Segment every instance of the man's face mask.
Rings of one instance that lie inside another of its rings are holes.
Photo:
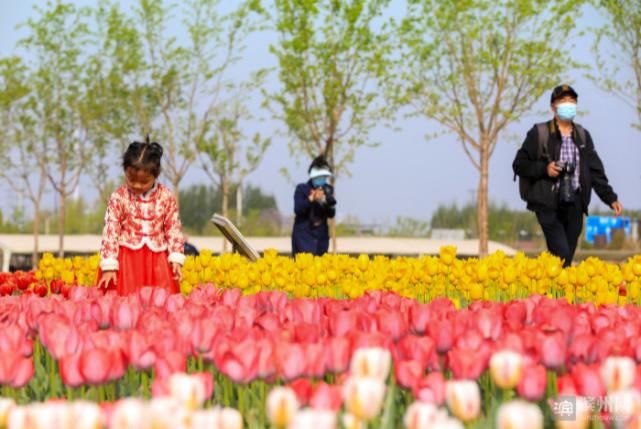
[[[328,183],[328,178],[324,176],[322,177],[317,177],[312,179],[312,184],[314,188],[322,187]]]
[[[558,104],[557,105],[557,114],[560,119],[566,121],[571,121],[576,117],[577,107],[576,103],[570,102],[563,102]]]

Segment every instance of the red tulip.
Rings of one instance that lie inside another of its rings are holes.
[[[302,344],[303,352],[305,357],[306,365],[305,374],[310,377],[322,378],[325,374],[327,369],[326,362],[327,360],[326,355],[326,351],[322,344]]]
[[[131,364],[136,368],[140,370],[147,370],[153,366],[156,360],[156,354],[151,343],[147,338],[137,330],[133,330],[129,336],[128,348],[126,350],[126,354]]]
[[[419,362],[412,360],[395,361],[394,364],[395,375],[397,383],[402,387],[409,389],[414,389],[421,379],[425,371],[425,367]]]
[[[199,373],[195,373],[191,374],[192,377],[196,377],[200,379],[205,389],[205,398],[210,399],[214,392],[214,380],[212,374],[209,372],[201,372]]]
[[[391,337],[395,341],[407,334],[408,330],[407,322],[403,314],[397,311],[393,311],[381,310],[376,313],[377,324],[380,332]]]
[[[407,335],[398,342],[395,348],[396,353],[394,358],[401,360],[416,360],[426,367],[432,358],[436,351],[435,342],[429,337],[423,336]]]
[[[595,342],[596,338],[590,335],[579,335],[573,339],[568,351],[568,360],[570,364],[581,362],[586,364],[590,364],[596,362],[597,352]]]
[[[451,349],[454,343],[454,337],[453,332],[454,328],[452,322],[449,320],[437,320],[439,321],[434,321],[429,325],[428,329],[430,337],[434,340],[436,347],[437,353],[446,353]]]
[[[579,362],[572,370],[571,374],[575,384],[578,394],[582,396],[591,397],[603,397],[606,393],[606,389],[602,378],[598,368],[593,367],[580,363]]]
[[[557,382],[557,388],[559,395],[576,396],[577,394],[577,389],[573,377],[570,375],[566,375],[558,377]]]
[[[513,301],[504,306],[504,318],[506,323],[511,329],[516,330],[520,329],[525,323],[527,315],[527,309],[525,304],[521,301]]]
[[[158,356],[154,366],[155,375],[159,378],[167,378],[174,373],[179,372],[185,372],[186,368],[186,358],[184,354],[176,351],[171,351],[162,356]]]
[[[445,378],[441,372],[437,371],[430,373],[418,381],[414,388],[413,393],[416,399],[422,402],[435,404],[437,406],[441,406],[445,400]]]
[[[453,375],[455,379],[461,379],[474,380],[478,379],[483,372],[487,369],[491,351],[486,347],[481,347],[476,351],[468,349],[455,348],[448,352],[449,367],[451,368]]]
[[[305,356],[302,348],[300,345],[293,343],[286,343],[284,342],[277,345],[276,352],[277,365],[279,373],[284,380],[292,380],[302,376],[306,368],[305,365]]]
[[[564,336],[559,333],[544,336],[540,349],[541,357],[541,361],[548,369],[559,369],[564,365],[566,356],[566,348]]]
[[[290,387],[296,394],[298,400],[301,405],[307,405],[309,402],[313,392],[313,388],[312,384],[310,380],[305,378],[301,378],[296,380],[295,380],[288,384],[287,387]]]
[[[487,339],[491,339],[495,341],[501,336],[502,330],[502,315],[500,314],[498,309],[495,310],[483,309],[476,314],[476,325],[483,338]]]
[[[424,334],[426,332],[431,320],[431,310],[429,304],[421,304],[417,303],[410,308],[410,326],[413,332],[420,334]]]
[[[332,336],[337,337],[341,337],[346,335],[349,333],[354,331],[357,322],[358,312],[354,311],[339,311],[329,315],[329,328]]]
[[[86,383],[86,381],[80,370],[80,359],[83,353],[75,353],[62,357],[59,362],[59,369],[62,381],[66,385],[72,387],[79,387]]]
[[[97,385],[105,383],[109,378],[111,367],[113,363],[113,355],[107,350],[99,348],[88,350],[86,350],[81,353],[79,364],[80,373],[88,384]]]
[[[351,355],[350,341],[342,337],[331,337],[326,340],[325,345],[327,369],[331,372],[336,373],[342,373],[348,369]]]
[[[525,367],[523,373],[520,383],[517,387],[517,391],[520,396],[529,401],[535,402],[540,400],[544,397],[547,384],[547,375],[545,367],[541,365],[531,365]]]
[[[112,326],[116,329],[123,330],[133,329],[137,324],[140,311],[138,306],[131,301],[123,299],[114,302],[112,306],[110,317]]]
[[[343,401],[342,394],[342,390],[341,386],[327,384],[324,382],[320,382],[314,390],[310,399],[309,404],[312,409],[338,411],[342,406]]]

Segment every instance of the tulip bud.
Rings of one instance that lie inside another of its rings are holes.
[[[496,385],[503,389],[511,389],[517,386],[521,379],[523,371],[523,357],[518,353],[510,351],[502,351],[500,352],[494,353],[490,361],[490,372],[492,379]]]
[[[408,409],[404,417],[404,424],[407,429],[432,429],[437,422],[443,422],[449,418],[447,412],[443,410],[439,410],[434,404],[419,402],[414,402]]]
[[[555,423],[557,429],[586,429],[589,427],[591,418],[592,408],[589,402],[584,397],[575,397],[575,403],[571,404],[571,408],[567,410],[572,414],[570,419],[568,415],[564,414],[563,403],[557,403],[553,408],[553,415],[556,421]]]
[[[176,400],[181,405],[188,409],[193,410],[201,406],[206,399],[206,390],[202,380],[197,377],[182,373],[175,373],[169,377],[169,384],[170,396]]]
[[[337,417],[335,412],[324,410],[317,410],[308,409],[297,412],[292,422],[288,427],[288,429],[307,429],[311,428],[316,429],[336,429],[337,425]]]
[[[11,399],[4,398],[0,398],[0,427],[7,427],[8,423],[8,418],[11,411],[16,407],[16,402]]]
[[[286,428],[292,421],[294,416],[300,407],[295,393],[291,388],[283,387],[277,387],[271,390],[267,398],[267,415],[270,422],[275,426],[279,428]]]
[[[344,429],[365,429],[365,423],[360,420],[352,414],[346,413],[347,414],[343,414],[342,421]]]
[[[634,383],[636,376],[636,366],[634,361],[628,357],[608,357],[601,366],[601,375],[606,386],[607,391],[611,392],[628,388]]]
[[[219,429],[243,429],[243,420],[242,416],[238,410],[231,408],[224,408],[220,410]]]
[[[173,397],[160,397],[151,399],[148,404],[151,421],[151,429],[173,429],[174,420],[173,419],[178,413],[181,407],[177,399]]]
[[[543,416],[539,407],[535,405],[522,400],[514,400],[501,405],[497,413],[498,429],[510,429],[514,428],[525,429],[543,429]]]
[[[360,348],[355,351],[352,357],[350,367],[350,371],[352,375],[357,377],[376,378],[383,381],[387,380],[391,365],[391,355],[388,350],[381,348]]]
[[[636,415],[641,414],[641,393],[631,387],[630,389],[619,390],[609,394],[607,400],[607,410],[616,422],[625,422],[631,419]]]
[[[72,404],[72,414],[75,423],[73,427],[77,429],[100,429],[104,427],[105,421],[105,417],[100,407],[95,403],[87,401],[78,401]]]
[[[146,403],[138,399],[130,398],[119,401],[114,410],[111,421],[111,429],[151,429],[152,416]]]
[[[28,408],[16,406],[9,412],[7,424],[7,429],[27,429],[29,424]]]
[[[446,401],[453,415],[463,422],[471,421],[477,418],[480,412],[480,401],[481,401],[479,388],[476,382],[467,380],[462,381],[448,381],[446,384]]]
[[[364,421],[369,421],[375,418],[380,412],[382,408],[385,395],[386,386],[384,382],[378,378],[350,377],[345,383],[343,387],[343,395],[347,410],[358,419]]]

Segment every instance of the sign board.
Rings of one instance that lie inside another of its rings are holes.
[[[596,236],[605,237],[608,243],[610,243],[612,236],[612,230],[623,230],[626,237],[631,237],[631,221],[629,217],[599,216],[589,216],[586,218],[585,239],[589,244],[594,244]]]
[[[234,225],[227,218],[215,213],[211,220],[211,221],[220,231],[227,240],[232,244],[234,252],[239,253],[251,261],[254,262],[260,258],[259,254],[247,241]]]

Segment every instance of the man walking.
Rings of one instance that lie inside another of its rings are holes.
[[[521,196],[527,203],[527,208],[535,213],[545,236],[548,250],[563,260],[566,267],[571,265],[583,225],[583,214],[588,212],[592,188],[604,203],[613,209],[617,217],[624,210],[606,176],[602,162],[596,151],[590,134],[581,125],[574,123],[578,96],[575,90],[568,85],[562,85],[555,88],[551,95],[551,109],[554,115],[553,119],[545,123],[536,124],[529,132],[513,163],[514,174],[520,176],[520,188]]]

